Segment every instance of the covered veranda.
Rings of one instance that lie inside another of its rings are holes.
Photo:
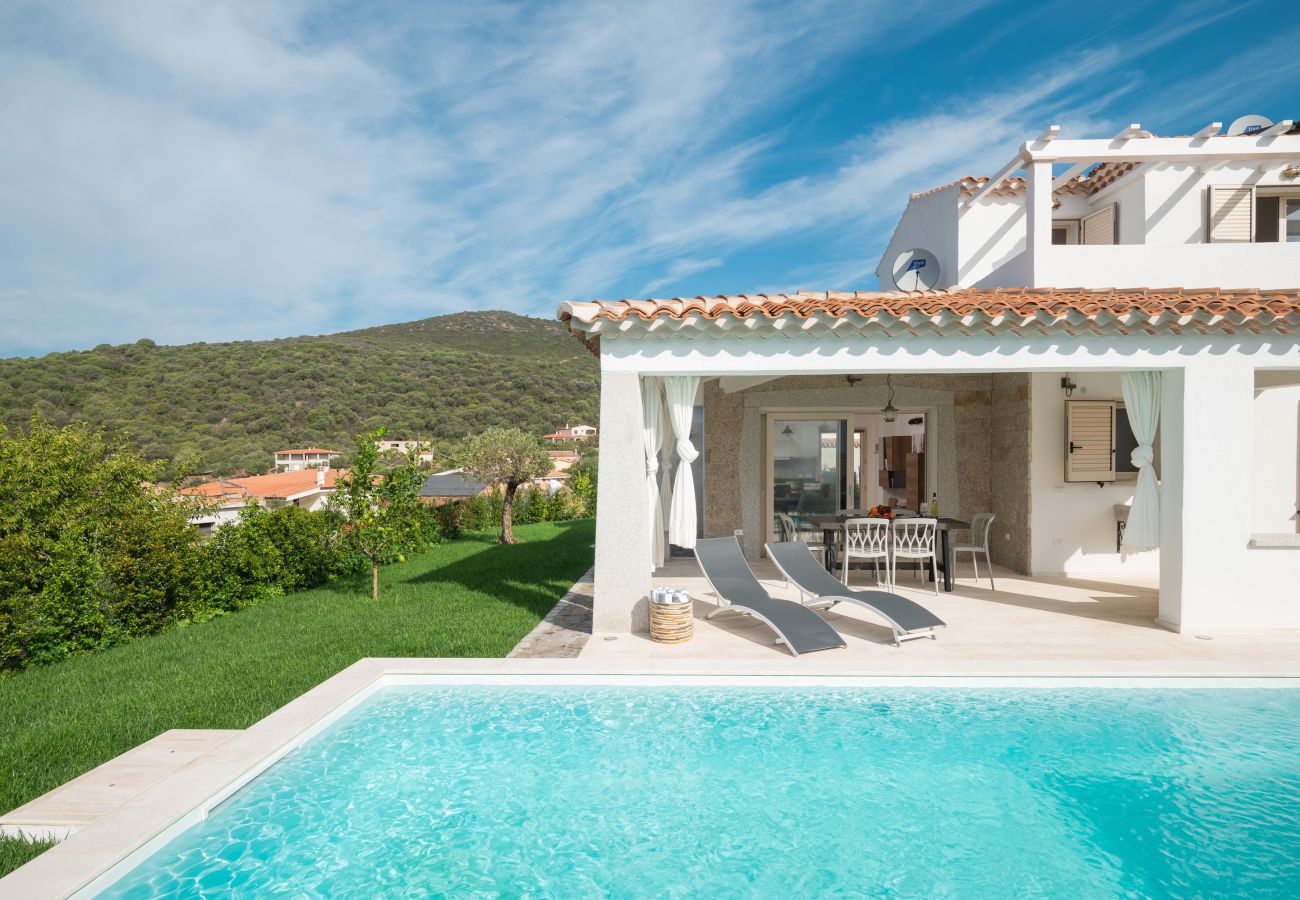
[[[1258,371],[1300,367],[1294,344],[1274,338],[1287,332],[1295,313],[1259,303],[1226,308],[1218,291],[1199,301],[1147,292],[961,291],[914,294],[832,294],[608,304],[566,304],[560,316],[601,355],[602,367],[602,439],[595,592],[595,631],[615,639],[592,642],[593,654],[642,640],[648,591],[656,584],[692,588],[702,614],[710,611],[692,560],[671,557],[673,544],[688,550],[695,537],[736,535],[756,572],[778,596],[785,587],[763,559],[762,544],[773,536],[772,418],[872,413],[890,402],[925,419],[929,471],[945,516],[997,511],[993,559],[1000,565],[998,590],[974,583],[968,565],[953,594],[912,593],[950,624],[937,642],[912,641],[906,654],[984,653],[981,647],[1015,646],[1019,654],[1097,653],[1148,659],[1160,647],[1188,647],[1196,637],[1300,627],[1300,568],[1294,553],[1269,553],[1252,536],[1249,507],[1222,504],[1223,472],[1241,470],[1240,446],[1206,437],[1227,432],[1249,443]],[[1112,554],[1120,565],[1091,564],[1092,551],[1057,532],[1087,503],[1092,539],[1114,542],[1113,503],[1097,503],[1109,489],[1134,494],[1136,484],[1083,488],[1036,481],[1036,466],[1063,468],[1063,434],[1049,419],[1062,414],[1061,379],[1086,386],[1110,379],[1109,398],[1122,398],[1121,381],[1139,372],[1152,386],[1160,408],[1158,435],[1141,440],[1151,476],[1159,471],[1160,486],[1146,543]],[[738,618],[701,627],[695,652],[744,653],[757,646],[770,653],[771,634]],[[836,609],[845,639],[876,652],[898,652],[869,614]],[[1158,547],[1158,563],[1129,567],[1127,557],[1145,547]],[[664,397],[663,431],[647,427],[646,409]],[[1057,545],[1067,564],[1043,565]],[[1094,515],[1111,516],[1100,529]]]

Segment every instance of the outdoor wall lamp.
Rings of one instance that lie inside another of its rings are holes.
[[[1071,397],[1075,389],[1077,388],[1077,384],[1073,381],[1069,375],[1061,377],[1061,387],[1064,391],[1067,399]]]
[[[847,374],[845,377],[847,382],[851,387],[854,386],[862,380],[863,376],[855,374]]]

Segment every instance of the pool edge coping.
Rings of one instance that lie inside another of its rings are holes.
[[[423,684],[555,684],[772,686],[947,687],[1263,688],[1300,689],[1300,678],[1272,673],[1246,674],[1031,674],[1012,672],[989,674],[842,675],[758,672],[701,672],[688,669],[646,672],[617,666],[588,664],[578,659],[433,659],[365,658],[337,673],[143,792],[0,880],[0,895],[39,898],[92,897],[122,877],[139,861],[197,822],[256,777],[384,686]]]

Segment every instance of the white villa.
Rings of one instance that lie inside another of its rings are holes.
[[[599,356],[602,368],[600,486],[594,595],[596,632],[643,631],[653,573],[676,547],[691,549],[697,537],[738,536],[746,556],[757,563],[781,515],[854,509],[889,501],[914,507],[936,494],[944,517],[994,512],[993,563],[1022,576],[1145,577],[1158,587],[1157,622],[1169,629],[1300,628],[1300,434],[1300,128],[1249,119],[1225,129],[1215,122],[1191,136],[1158,137],[1134,124],[1113,137],[1073,140],[1052,127],[1023,145],[993,178],[968,177],[912,196],[878,267],[881,292],[819,292],[661,300],[564,302],[558,317]]]
[[[342,452],[323,448],[292,448],[275,451],[274,456],[274,470],[278,472],[293,471],[299,471],[310,468],[327,468],[331,465],[333,460],[342,456]]]

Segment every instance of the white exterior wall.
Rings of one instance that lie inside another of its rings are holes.
[[[1259,390],[1253,404],[1253,418],[1251,463],[1252,477],[1250,487],[1251,529],[1254,534],[1295,534],[1300,532],[1300,521],[1295,518],[1300,502],[1300,385]]]
[[[960,259],[959,282],[962,286],[979,283],[1001,269],[1025,251],[1026,212],[1023,200],[1014,198],[991,198],[988,202],[959,208],[959,229],[958,242]]]
[[[1159,573],[1159,550],[1137,553],[1116,551],[1116,524],[1113,505],[1131,503],[1136,482],[1122,481],[1099,486],[1095,483],[1068,483],[1064,480],[1065,458],[1065,399],[1058,373],[1035,373],[1031,385],[1031,428],[1033,453],[1031,471],[1031,572],[1035,575],[1068,574],[1073,575],[1134,573],[1155,574]],[[1084,400],[1122,400],[1121,375],[1115,371],[1071,375],[1078,387],[1071,399]]]
[[[940,278],[935,288],[948,288],[958,284],[959,276],[957,204],[958,192],[954,185],[943,190],[911,199],[893,234],[882,259],[878,272],[882,291],[895,289],[891,274],[893,261],[904,251],[917,248],[929,249],[940,265]]]

